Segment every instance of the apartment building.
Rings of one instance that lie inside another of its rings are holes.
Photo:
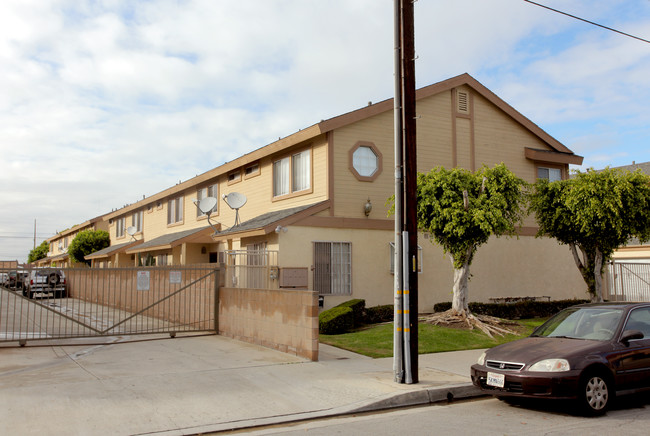
[[[304,287],[318,291],[328,308],[350,298],[365,298],[368,305],[393,303],[392,245],[395,228],[386,203],[394,189],[393,101],[386,100],[318,123],[126,207],[103,216],[111,238],[111,246],[89,256],[94,267],[149,265],[181,265],[224,261],[228,250],[276,251],[278,270],[273,279],[276,287]],[[417,90],[417,113],[418,171],[426,172],[437,166],[462,167],[473,170],[503,162],[521,178],[532,183],[539,177],[555,179],[568,177],[569,164],[581,164],[583,160],[469,75],[465,74]],[[548,238],[535,238],[536,224],[530,216],[516,238],[495,238],[478,250],[471,270],[470,297],[473,301],[488,301],[491,297],[518,296],[548,296],[552,298],[583,298],[586,289],[567,248]],[[420,309],[427,312],[435,302],[450,301],[453,272],[449,258],[424,234],[420,234]],[[219,199],[209,216],[195,205],[206,196]],[[247,202],[236,210],[226,200],[243,193]]]

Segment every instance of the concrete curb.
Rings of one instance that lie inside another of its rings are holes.
[[[351,409],[346,413],[357,413],[381,410],[402,407],[416,406],[444,402],[450,402],[454,400],[474,398],[487,395],[469,382],[461,384],[427,388],[420,390],[394,394],[390,394],[389,398],[378,401],[374,400],[363,406]]]
[[[213,424],[194,427],[149,433],[140,433],[140,435],[188,436],[216,432],[220,432],[249,429],[257,427],[332,417],[360,413],[392,409],[396,408],[417,406],[485,396],[486,394],[470,383],[462,383],[460,384],[427,388],[400,393],[394,393],[388,394],[382,398],[375,398],[365,401],[335,408],[292,414]]]

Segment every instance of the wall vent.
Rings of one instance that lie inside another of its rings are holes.
[[[458,91],[457,94],[457,108],[458,112],[467,114],[468,112],[469,114],[469,94],[466,92],[462,91]]]

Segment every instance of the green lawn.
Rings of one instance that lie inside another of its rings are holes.
[[[419,324],[419,354],[482,348],[488,348],[523,337],[528,336],[536,326],[540,325],[547,319],[529,319],[527,320],[518,320],[519,335],[496,336],[493,340],[479,330],[464,330],[424,324]],[[393,352],[393,323],[366,327],[354,332],[337,335],[320,335],[320,342],[375,358],[382,357],[391,357]]]

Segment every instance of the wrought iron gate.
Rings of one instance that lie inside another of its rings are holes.
[[[105,268],[99,269],[94,268],[2,270],[0,274],[22,278],[0,284],[0,342],[18,341],[22,345],[31,340],[61,340],[77,338],[163,334],[174,336],[180,332],[217,332],[217,294],[219,283],[219,270],[210,266],[204,267]],[[61,292],[61,283],[56,284],[57,288],[34,284],[35,271],[50,273],[58,271],[65,286],[65,292]]]

